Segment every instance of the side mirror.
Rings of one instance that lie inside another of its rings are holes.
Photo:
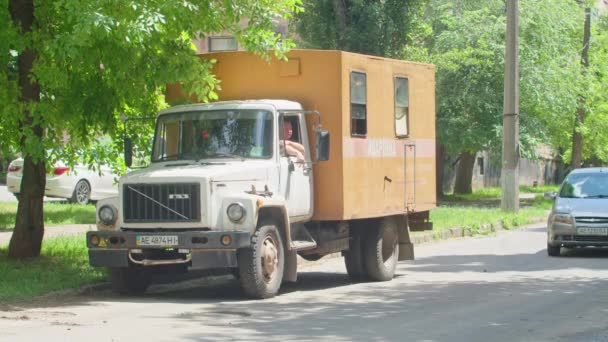
[[[557,196],[557,192],[546,192],[545,191],[544,196],[546,199],[550,199],[552,200],[556,198]]]
[[[320,130],[316,132],[316,161],[325,161],[329,160],[330,152],[330,133],[326,130]]]
[[[130,138],[125,137],[124,140],[124,156],[125,164],[128,168],[132,166],[132,153],[133,155],[132,148],[132,142]]]

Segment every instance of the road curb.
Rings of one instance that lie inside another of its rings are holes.
[[[534,218],[525,224],[506,228],[503,221],[499,221],[489,224],[483,224],[479,227],[458,227],[446,229],[438,232],[428,231],[430,232],[414,233],[411,237],[413,245],[428,243],[435,241],[445,240],[455,238],[460,238],[487,235],[502,231],[515,230],[520,229],[529,225],[541,223],[545,221],[545,218],[537,217],[539,218]]]

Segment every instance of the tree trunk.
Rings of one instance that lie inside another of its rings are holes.
[[[340,31],[339,32],[338,42],[339,46],[337,47],[340,51],[346,49],[345,45],[347,40],[346,41],[347,21],[345,0],[332,0],[332,4],[336,18],[338,21]]]
[[[468,194],[472,193],[472,180],[473,170],[475,159],[475,154],[468,152],[462,152],[459,157],[459,162],[457,166],[456,172],[456,176],[454,188],[454,194]]]
[[[437,198],[442,198],[444,194],[443,190],[444,168],[444,149],[443,145],[442,145],[437,142],[436,147],[436,194]]]
[[[9,258],[20,258],[35,257],[40,255],[41,245],[44,233],[43,216],[43,198],[46,180],[45,163],[43,157],[35,162],[30,155],[25,154],[23,168],[23,173],[16,222],[9,246]],[[39,85],[29,77],[36,57],[36,52],[29,46],[18,56],[19,76],[19,83],[21,90],[20,102],[26,104],[39,101],[40,95]],[[20,29],[21,34],[30,33],[34,20],[34,7],[33,0],[10,0],[9,9],[12,19]],[[23,118],[20,123],[22,128],[31,129],[35,137],[39,140],[43,135],[43,130],[39,123],[34,124],[34,120],[27,106],[25,106]],[[24,136],[21,140],[22,151],[26,142]]]
[[[586,113],[586,100],[584,96],[579,96],[579,107],[577,110],[575,121],[573,136],[571,169],[576,169],[582,167],[582,157],[584,140],[579,128],[584,124]],[[583,43],[583,47],[581,59],[582,69],[583,74],[585,74],[589,66],[589,56],[588,56],[590,37],[590,8],[585,8],[585,15],[584,32]]]

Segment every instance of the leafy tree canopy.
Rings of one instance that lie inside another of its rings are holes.
[[[409,41],[409,32],[412,31],[423,8],[424,0],[387,0],[383,1],[369,0],[316,0],[304,2],[303,6],[305,10],[295,17],[295,26],[304,47],[326,49],[336,49],[389,57],[397,57],[400,52]]]
[[[123,114],[129,117],[153,116],[158,109],[165,106],[163,92],[165,84],[180,81],[187,91],[204,100],[215,99],[218,82],[211,73],[212,61],[197,58],[192,40],[200,33],[228,31],[235,34],[240,43],[248,49],[262,55],[269,49],[274,49],[279,57],[293,44],[273,32],[274,21],[281,17],[286,18],[299,9],[300,0],[127,0],[72,0],[34,1],[34,21],[31,32],[22,34],[9,13],[9,0],[0,0],[0,83],[0,141],[9,143],[2,146],[21,146],[21,152],[40,160],[49,149],[49,161],[61,157],[74,160],[72,151],[84,151],[103,133],[120,136],[123,129],[118,117]],[[40,101],[20,101],[17,58],[25,49],[32,49],[37,56],[29,77],[40,86]],[[41,139],[31,132],[33,125],[40,125],[45,132]],[[102,153],[98,158],[117,160],[117,153]],[[135,132],[136,136],[146,138],[139,145],[149,145],[148,135]],[[26,110],[32,115],[32,122],[23,121]],[[249,22],[245,29],[239,24],[243,21]],[[115,145],[116,151],[121,151],[120,145]],[[70,138],[64,143],[66,132]],[[139,125],[129,125],[135,129]]]
[[[499,149],[502,141],[503,85],[504,73],[505,33],[506,22],[504,1],[430,0],[424,22],[414,36],[418,46],[409,46],[402,52],[405,58],[434,62],[437,66],[437,126],[439,139],[452,153],[473,152],[485,149]],[[576,110],[577,96],[581,90],[580,69],[580,47],[583,13],[582,9],[576,1],[549,2],[538,0],[521,0],[520,5],[520,136],[522,154],[533,155],[533,146],[540,142],[544,142],[557,131],[562,133],[573,127],[572,113]]]
[[[590,39],[589,60],[589,67],[584,74],[581,95],[585,97],[586,117],[585,121],[580,128],[584,138],[583,151],[583,159],[589,161],[587,164],[598,165],[608,163],[608,135],[604,132],[608,132],[608,96],[605,95],[608,87],[608,13],[604,13],[604,16],[592,16],[592,27]],[[555,142],[560,146],[570,147],[573,130],[568,130],[559,135],[562,139]],[[569,160],[571,150],[566,150],[566,159]]]

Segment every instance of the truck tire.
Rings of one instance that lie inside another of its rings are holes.
[[[367,275],[363,259],[362,240],[363,231],[358,227],[352,227],[349,244],[349,249],[343,253],[347,273],[351,280],[356,281],[361,281],[365,280]]]
[[[555,256],[560,256],[561,248],[561,246],[559,245],[555,246],[548,244],[547,245],[547,250],[548,256],[557,257]]]
[[[276,225],[262,225],[256,231],[251,239],[251,247],[239,249],[237,255],[239,270],[239,278],[241,286],[245,294],[251,298],[260,299],[269,298],[275,296],[278,292],[282,282],[285,258],[282,240]]]
[[[108,276],[111,283],[111,287],[114,292],[120,294],[129,294],[133,295],[138,294],[143,294],[149,286],[151,281],[151,277],[149,272],[142,268],[135,268],[121,267],[119,268],[108,268]]]
[[[378,221],[377,227],[373,227],[368,233],[365,240],[362,241],[363,247],[363,255],[365,268],[370,279],[374,281],[387,281],[393,278],[398,260],[399,252],[399,239],[398,228],[394,220],[385,218]]]

